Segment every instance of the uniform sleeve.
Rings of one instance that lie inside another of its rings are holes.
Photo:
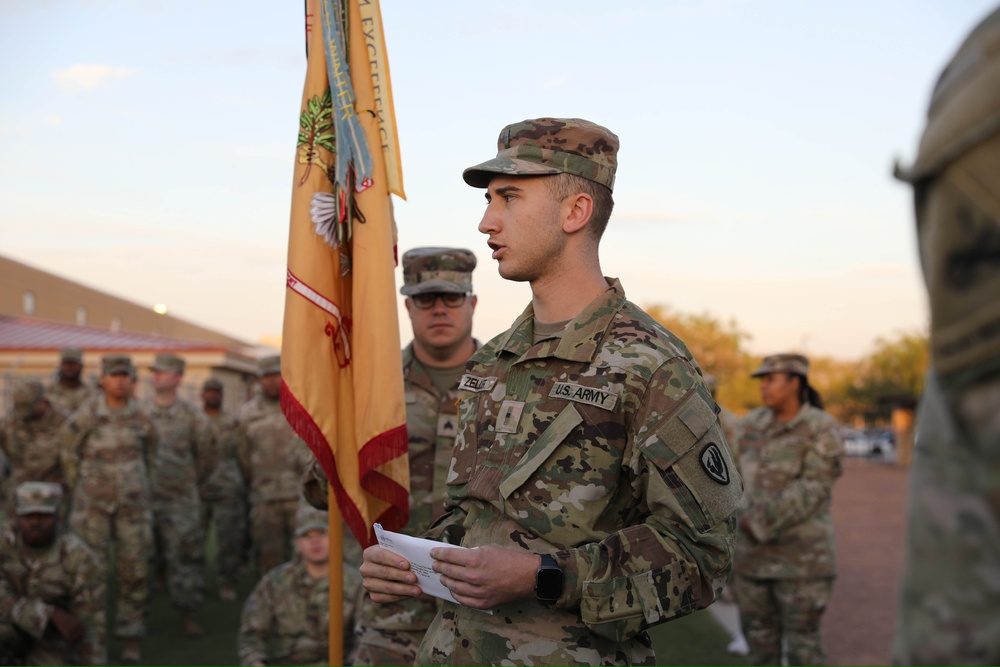
[[[831,497],[833,484],[842,472],[843,444],[832,419],[820,419],[811,430],[812,446],[805,449],[800,475],[778,493],[758,499],[744,511],[753,538],[763,543],[772,541],[788,528],[799,524],[813,516],[818,510],[826,506]]]
[[[275,624],[272,612],[274,600],[271,577],[265,575],[250,594],[244,604],[242,611],[238,637],[238,652],[241,666],[257,663],[267,664],[268,659],[267,648],[268,637],[273,633]]]
[[[238,463],[242,474],[248,488],[252,486],[251,445],[244,417],[243,418],[242,414],[238,422],[237,433],[237,444],[236,451]]]
[[[203,485],[220,462],[220,451],[218,439],[207,417],[199,411],[194,412],[194,423],[193,452],[199,486]]]
[[[75,416],[64,423],[60,428],[58,438],[59,438],[60,456],[65,485],[70,489],[74,489],[78,473],[82,448],[88,434],[89,428],[81,413],[77,412]]]
[[[86,626],[86,633],[78,652],[78,664],[89,665],[102,665],[107,663],[106,642],[106,620],[105,613],[106,595],[105,574],[95,554],[81,541],[77,541],[74,553],[66,560],[75,562],[73,586],[71,594],[72,601],[70,611]]]
[[[621,520],[623,528],[603,539],[555,554],[564,572],[564,593],[554,606],[569,609],[579,607],[582,621],[596,634],[619,642],[629,638],[653,625],[710,605],[721,592],[731,570],[738,504],[743,484],[735,468],[711,399],[696,370],[684,359],[674,359],[664,364],[654,375],[635,410],[624,455],[631,487],[641,514]]]
[[[10,573],[5,570],[4,563],[0,561],[0,621],[10,622],[34,638],[39,639],[43,636],[53,610],[52,606],[45,603],[43,599],[25,596],[15,589],[10,579]]]

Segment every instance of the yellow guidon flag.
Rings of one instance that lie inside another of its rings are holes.
[[[394,274],[396,250],[390,191],[403,196],[388,68],[378,0],[309,0],[307,7],[307,71],[302,100],[289,233],[287,285],[282,346],[282,409],[292,427],[308,443],[330,480],[331,496],[348,526],[364,547],[374,543],[373,522],[402,529],[409,516],[409,479],[404,400]]]

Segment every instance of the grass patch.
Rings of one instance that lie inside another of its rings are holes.
[[[705,609],[656,626],[649,631],[655,652],[657,665],[747,665],[746,657],[729,653],[726,649],[731,639],[727,631],[722,627],[709,610]]]

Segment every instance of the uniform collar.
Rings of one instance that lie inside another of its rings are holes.
[[[553,357],[568,361],[584,363],[593,362],[603,341],[617,314],[626,302],[625,292],[618,278],[606,278],[609,288],[587,306],[568,324],[562,337],[543,341],[537,345],[533,345],[534,312],[531,302],[499,341],[499,350],[518,356],[520,361],[536,358]]]

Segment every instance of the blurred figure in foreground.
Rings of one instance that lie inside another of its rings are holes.
[[[1000,238],[1000,11],[998,7],[970,33],[942,73],[933,92],[926,125],[914,166],[896,175],[913,184],[919,250],[929,297],[931,317],[931,364],[918,413],[908,515],[908,537],[893,661],[899,664],[1000,664],[1000,409]]]
[[[742,628],[750,649],[749,662],[755,665],[782,665],[783,645],[790,665],[823,665],[826,659],[820,635],[821,619],[829,601],[836,572],[834,531],[830,508],[833,483],[842,473],[843,446],[836,420],[823,410],[820,396],[808,383],[808,360],[799,354],[779,354],[767,357],[753,376],[759,378],[763,407],[751,411],[740,423],[733,448],[745,485],[739,521],[739,533],[734,567]]]
[[[238,649],[241,665],[327,665],[329,649],[329,550],[327,514],[310,506],[303,501],[299,505],[295,519],[295,556],[292,560],[266,573],[250,594],[243,607],[238,640]]]
[[[0,664],[63,665],[97,665],[105,663],[105,573],[96,555],[84,542],[71,533],[60,534],[58,526],[63,494],[60,484],[43,482],[25,482],[16,488],[16,518],[0,535]]]

